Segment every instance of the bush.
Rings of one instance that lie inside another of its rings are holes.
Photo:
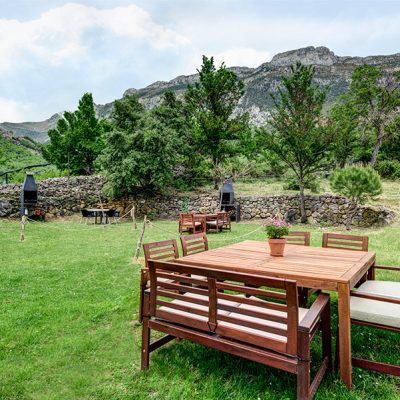
[[[375,168],[378,172],[382,178],[391,179],[395,180],[396,179],[400,179],[400,161],[398,160],[381,160],[383,161],[379,161],[376,165]]]
[[[330,183],[332,190],[345,196],[349,199],[350,203],[348,210],[346,225],[346,229],[350,230],[353,217],[357,209],[358,204],[365,204],[369,198],[373,198],[382,193],[382,185],[378,173],[370,167],[354,166],[350,166],[345,168],[335,170],[331,176]]]
[[[300,189],[299,185],[298,180],[292,177],[290,177],[283,186],[283,190],[288,190],[299,191]],[[310,190],[313,193],[319,193],[320,191],[320,185],[318,179],[313,180],[305,183],[305,188]]]

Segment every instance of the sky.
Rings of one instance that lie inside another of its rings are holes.
[[[168,81],[180,75],[192,74],[200,67],[202,55],[214,56],[217,65],[223,62],[228,66],[242,66],[255,67],[270,60],[277,53],[308,46],[326,46],[338,55],[362,56],[400,53],[400,0],[335,0],[145,0],[0,0],[0,122],[41,121],[58,112],[76,109],[79,100],[85,92],[92,92],[95,103],[102,104],[121,98],[126,89],[144,87],[156,81]]]

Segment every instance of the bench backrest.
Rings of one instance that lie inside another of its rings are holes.
[[[352,250],[364,251],[368,251],[368,236],[361,236],[340,234],[330,233],[324,233],[322,240],[322,247],[327,248],[347,249]]]
[[[191,328],[213,333],[232,340],[248,343],[282,353],[293,355],[297,355],[298,307],[297,289],[295,281],[231,272],[215,269],[208,269],[197,266],[182,265],[177,263],[153,261],[149,260],[148,264],[150,276],[150,316],[159,319]],[[197,278],[206,276],[207,280]]]

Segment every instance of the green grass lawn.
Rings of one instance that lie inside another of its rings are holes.
[[[26,242],[19,242],[19,226],[18,222],[0,221],[0,399],[267,399],[294,399],[296,391],[296,379],[292,375],[185,341],[178,343],[172,342],[152,354],[149,371],[140,372],[140,347],[141,327],[137,320],[138,313],[140,265],[133,262],[133,255],[139,232],[127,223],[105,227],[81,225],[74,221],[28,224],[26,232]],[[315,399],[400,399],[400,379],[354,369],[354,390],[350,392],[341,384],[337,374],[332,374],[323,381]],[[353,330],[354,353],[400,364],[400,343],[398,335],[361,328]],[[370,249],[377,251],[378,263],[400,265],[400,225],[382,229],[353,231],[370,235]],[[210,234],[209,239],[212,248],[247,239],[265,240],[265,233],[255,224],[233,224],[232,233]],[[177,237],[177,222],[155,221],[155,227],[147,227],[144,242]],[[312,245],[320,246],[322,229],[312,228]],[[400,276],[387,272],[378,276],[382,279],[400,280]],[[332,294],[334,308],[333,324],[336,323],[336,296]],[[318,358],[318,347],[312,353]]]

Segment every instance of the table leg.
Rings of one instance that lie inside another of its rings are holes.
[[[352,389],[352,376],[351,353],[351,341],[350,306],[350,289],[348,283],[338,283],[338,313],[339,335],[338,339],[339,341],[339,349],[340,371],[341,378],[348,388]]]

